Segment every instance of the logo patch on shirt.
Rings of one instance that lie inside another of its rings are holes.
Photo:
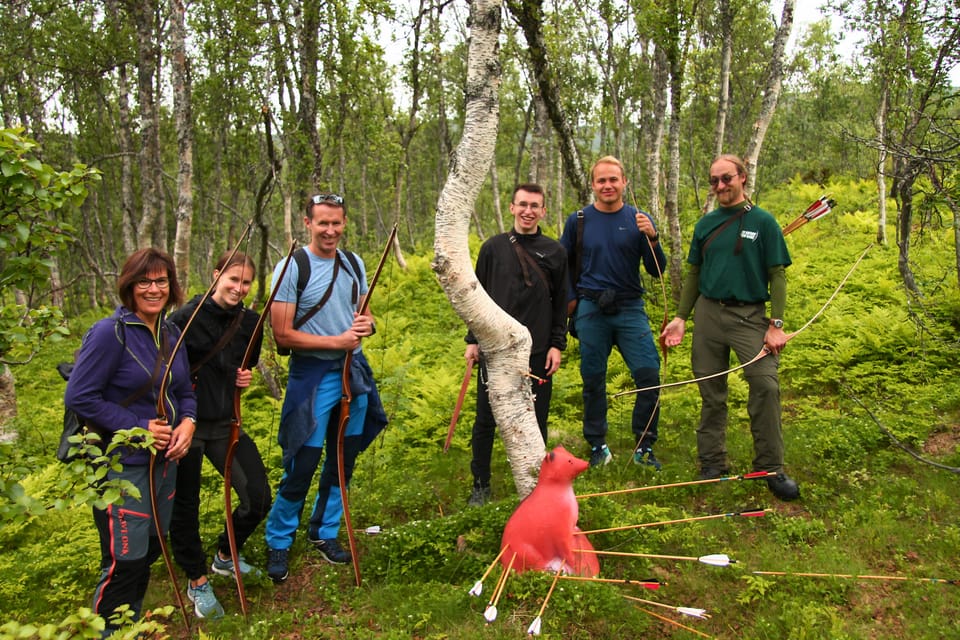
[[[741,230],[740,237],[748,240],[752,242],[756,240],[758,236],[758,232],[754,231],[746,230]]]

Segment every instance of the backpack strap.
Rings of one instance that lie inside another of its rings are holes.
[[[356,306],[359,300],[359,283],[361,275],[361,271],[357,255],[350,251],[337,249],[338,256],[342,253],[350,264],[350,272],[354,280],[352,292],[352,303]]]
[[[581,209],[576,212],[577,218],[577,228],[575,248],[574,265],[570,275],[571,280],[570,285],[576,290],[582,267],[582,259],[583,239],[585,220],[584,211]]]

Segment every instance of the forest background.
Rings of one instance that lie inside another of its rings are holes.
[[[247,246],[266,275],[297,233],[302,199],[317,189],[345,194],[351,217],[347,245],[372,263],[394,221],[402,232],[374,308],[382,327],[370,346],[394,426],[362,461],[354,485],[357,521],[383,523],[386,533],[364,540],[365,586],[303,554],[293,584],[251,588],[253,615],[202,628],[215,637],[508,637],[525,631],[550,583],[540,575],[511,581],[497,626],[486,628],[466,591],[496,553],[501,529],[516,500],[501,456],[495,504],[468,511],[468,444],[463,432],[448,457],[438,451],[460,377],[463,325],[438,287],[429,265],[437,205],[465,123],[468,5],[316,2],[108,2],[11,2],[1,8],[2,197],[1,351],[19,411],[3,421],[7,444],[0,449],[4,634],[21,637],[89,634],[92,620],[82,609],[96,575],[96,540],[89,522],[89,472],[52,461],[62,389],[52,366],[69,357],[85,327],[113,307],[115,274],[126,253],[149,244],[169,249],[194,290],[206,288],[213,261],[253,219],[255,231]],[[709,160],[720,149],[751,157],[753,199],[787,223],[824,191],[840,202],[837,212],[792,236],[790,320],[795,326],[813,316],[868,243],[876,244],[820,321],[794,342],[783,365],[789,465],[804,487],[804,500],[760,519],[663,527],[624,539],[600,534],[598,547],[695,556],[724,549],[754,568],[897,576],[897,580],[777,579],[735,570],[719,576],[686,565],[610,560],[604,574],[630,578],[657,576],[675,588],[657,598],[709,607],[715,617],[698,628],[717,637],[948,637],[958,608],[954,590],[929,576],[955,577],[957,486],[958,201],[956,86],[959,15],[956,3],[838,2],[824,12],[862,38],[856,62],[840,58],[828,23],[811,24],[788,55],[793,1],[776,14],[767,2],[573,3],[506,2],[500,36],[499,128],[485,186],[469,211],[474,231],[470,247],[509,224],[501,213],[514,183],[532,178],[548,186],[551,236],[564,216],[590,200],[584,166],[609,152],[625,160],[636,203],[653,214],[667,238],[670,263],[663,291],[650,281],[651,317],[675,307],[686,237],[708,200],[705,178]],[[564,584],[548,608],[544,633],[569,638],[637,632],[692,638],[692,634],[638,612],[614,586]],[[591,528],[724,512],[770,503],[767,494],[743,482],[650,498],[583,502],[581,517]],[[664,472],[653,478],[622,464],[578,480],[579,492],[690,479],[695,474],[692,437],[698,406],[695,389],[664,393]],[[277,470],[275,432],[283,363],[267,357],[256,386],[245,398],[246,423]],[[550,442],[581,455],[575,341],[557,383]],[[140,631],[186,635],[173,616],[142,622]],[[385,33],[403,34],[403,60],[394,67],[384,54]],[[688,352],[679,349],[664,370],[668,379],[688,378]],[[205,503],[209,533],[215,532],[219,496],[212,476]],[[730,445],[746,472],[750,437],[736,427]],[[151,588],[152,606],[171,602],[160,567]],[[614,364],[610,389],[626,389],[629,377]],[[237,611],[228,582],[216,586],[229,611]],[[252,540],[248,556],[262,559],[263,549]],[[262,278],[251,302],[267,296]]]

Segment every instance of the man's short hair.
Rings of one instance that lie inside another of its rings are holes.
[[[599,164],[612,164],[618,166],[620,169],[622,177],[626,177],[625,167],[621,161],[614,156],[610,155],[609,156],[605,156],[597,160],[592,166],[590,172],[590,179],[593,181],[595,170]]]
[[[545,191],[543,187],[536,183],[524,183],[516,186],[512,194],[511,201],[515,199],[517,192],[521,191],[525,191],[529,193],[536,193],[541,195],[545,198]]]

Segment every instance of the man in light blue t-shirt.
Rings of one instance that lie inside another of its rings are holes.
[[[374,320],[369,311],[362,315],[357,312],[367,291],[365,268],[359,258],[337,248],[347,222],[343,198],[335,194],[319,194],[308,199],[304,221],[311,240],[296,260],[291,260],[271,308],[271,323],[277,346],[290,350],[289,375],[278,435],[283,455],[284,473],[266,523],[268,551],[267,573],[276,584],[288,577],[288,557],[308,492],[327,443],[327,453],[320,476],[318,491],[308,526],[308,538],[324,559],[334,564],[351,563],[352,556],[337,540],[343,508],[337,468],[337,411],[342,395],[342,372],[346,353],[353,352],[352,395],[344,441],[344,471],[348,483],[357,456],[387,422],[371,374],[361,349],[362,339],[375,333]],[[300,274],[303,267],[309,267],[309,280],[302,284]],[[274,279],[280,277],[282,262],[275,270]]]

